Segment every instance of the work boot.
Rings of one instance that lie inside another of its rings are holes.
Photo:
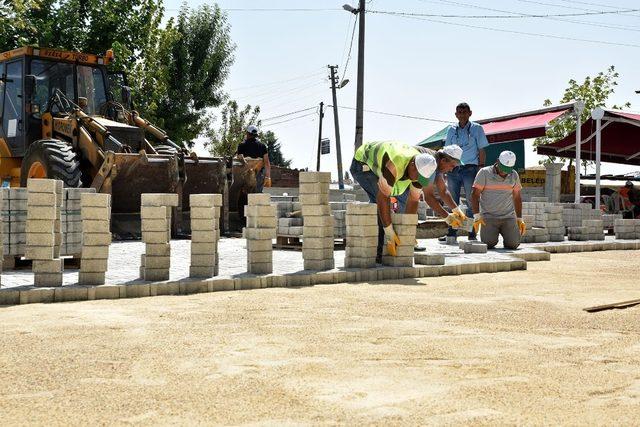
[[[421,246],[418,244],[417,243],[414,247],[414,252],[421,252],[426,251],[426,247]]]

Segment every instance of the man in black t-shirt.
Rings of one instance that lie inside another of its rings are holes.
[[[237,147],[236,155],[242,155],[245,157],[263,159],[263,166],[256,174],[257,191],[261,193],[263,191],[263,187],[271,187],[271,170],[267,146],[258,139],[257,136],[259,131],[257,127],[253,125],[249,125],[246,130],[246,139]]]

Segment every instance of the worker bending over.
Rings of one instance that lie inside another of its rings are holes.
[[[371,203],[376,203],[378,207],[378,222],[381,229],[379,232],[377,254],[378,261],[381,260],[383,243],[387,245],[388,250],[391,255],[396,255],[396,247],[401,243],[393,228],[391,217],[390,197],[395,197],[399,199],[400,211],[410,214],[416,214],[421,192],[426,188],[432,187],[437,177],[437,170],[441,164],[444,171],[449,163],[456,165],[458,161],[446,154],[438,155],[432,151],[423,147],[412,146],[397,142],[372,142],[364,144],[357,149],[350,170],[352,175],[368,195]],[[440,208],[448,218],[448,222],[460,226],[465,218],[463,213],[459,209],[450,215]],[[439,162],[435,157],[441,157]]]
[[[525,232],[525,224],[522,218],[521,184],[518,173],[513,169],[517,159],[512,151],[503,151],[494,165],[486,167],[480,169],[474,181],[471,199],[474,216],[474,229],[477,233],[480,228],[481,241],[491,248],[496,247],[500,234],[503,238],[503,242],[506,249],[515,249],[519,246],[522,236]]]

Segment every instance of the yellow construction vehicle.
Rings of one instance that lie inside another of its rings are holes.
[[[171,192],[180,194],[181,205],[175,216],[174,230],[181,230],[182,210],[188,210],[189,195],[193,193],[226,193],[227,161],[213,157],[199,158],[171,141],[165,132],[141,117],[130,105],[130,90],[125,86],[113,84],[106,67],[115,59],[110,51],[103,56],[45,48],[24,47],[0,54],[0,177],[3,186],[25,186],[28,178],[50,178],[62,180],[67,187],[93,187],[99,192],[112,194],[112,208],[115,232],[122,235],[135,234],[140,207],[140,194],[145,193]],[[113,93],[120,92],[119,100]]]

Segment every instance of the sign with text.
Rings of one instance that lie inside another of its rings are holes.
[[[330,152],[330,139],[326,138],[322,138],[324,139],[321,139],[321,153],[322,155],[329,154]]]

